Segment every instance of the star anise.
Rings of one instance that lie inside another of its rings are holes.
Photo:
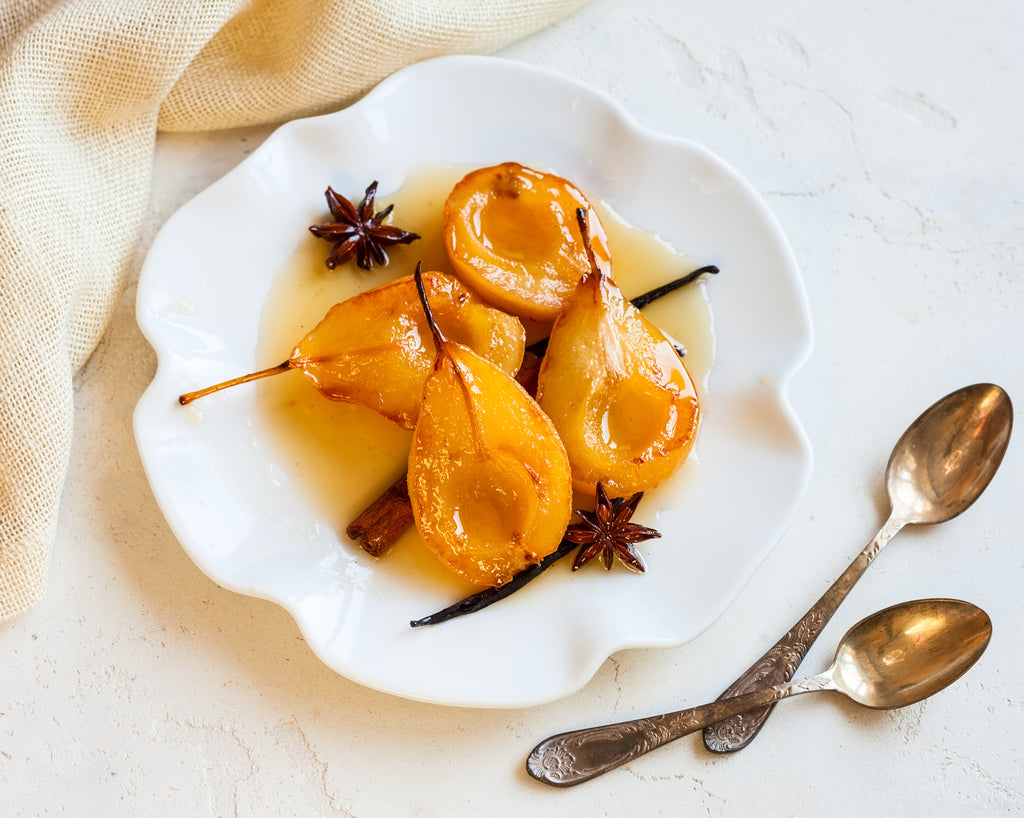
[[[634,547],[636,543],[662,536],[655,529],[629,522],[643,496],[643,492],[638,492],[627,499],[609,499],[602,483],[597,482],[597,506],[593,512],[577,510],[581,522],[569,526],[563,537],[581,546],[574,560],[572,570],[576,570],[601,554],[606,571],[611,569],[614,558],[618,558],[627,568],[637,572],[645,572],[645,567],[642,559]]]
[[[421,236],[384,223],[393,210],[393,204],[374,215],[374,203],[378,182],[374,181],[366,188],[364,197],[357,207],[350,200],[328,187],[325,194],[330,212],[336,221],[309,227],[311,233],[334,244],[334,248],[326,261],[326,265],[330,270],[354,257],[359,268],[371,270],[375,264],[387,265],[388,258],[384,248],[401,243],[407,245]]]

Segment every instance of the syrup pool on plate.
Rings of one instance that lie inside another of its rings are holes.
[[[364,407],[325,399],[297,372],[255,383],[262,427],[273,431],[270,443],[283,469],[301,486],[318,518],[331,525],[343,541],[346,525],[406,470],[411,434]],[[274,279],[263,313],[256,362],[259,367],[273,366],[288,358],[296,344],[318,324],[333,304],[413,271],[418,261],[424,269],[453,273],[443,246],[443,205],[451,188],[472,168],[446,165],[424,168],[410,175],[399,191],[377,193],[377,210],[394,203],[391,223],[422,236],[410,245],[388,248],[390,264],[366,272],[350,262],[329,271],[324,264],[331,245],[311,235]],[[608,236],[614,279],[629,298],[684,275],[703,264],[684,256],[656,236],[628,223],[602,201],[591,199]],[[644,314],[686,350],[685,362],[706,407],[707,380],[714,358],[713,321],[704,281],[698,281],[645,307]],[[420,583],[429,577],[471,591],[472,587],[442,569],[424,547],[408,547],[418,539],[409,531],[382,559],[396,572],[416,574]],[[647,498],[637,519],[655,520],[658,511],[680,494],[696,467],[696,449],[681,469]],[[546,334],[547,327],[528,325],[528,342]],[[341,190],[356,203],[362,192]],[[351,544],[354,553],[362,553],[358,545]],[[322,221],[330,219],[325,206]]]

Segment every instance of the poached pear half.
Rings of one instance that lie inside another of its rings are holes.
[[[553,424],[527,392],[511,376],[466,347],[445,337],[434,321],[424,287],[419,293],[434,339],[436,358],[427,380],[410,450],[407,483],[415,524],[425,544],[444,565],[473,584],[500,587],[531,564],[538,562],[558,548],[572,513],[572,486],[568,457]]]
[[[320,322],[301,340],[283,364],[180,396],[182,405],[221,389],[294,369],[300,371],[327,398],[366,406],[406,429],[412,429],[416,424],[425,381],[435,359],[434,341],[419,303],[416,283],[411,275],[386,283],[334,305]],[[451,337],[468,346],[505,371],[515,374],[523,359],[526,333],[519,319],[485,303],[454,277],[440,272],[422,273],[423,286],[438,303],[437,321]]]
[[[512,162],[473,170],[455,185],[444,205],[446,251],[456,273],[487,300],[513,314],[545,322],[553,321],[572,293],[580,276],[589,270],[588,255],[575,229],[575,211],[582,207],[590,211],[592,250],[603,263],[609,263],[610,256],[602,227],[583,193],[566,179]]]
[[[599,267],[591,254],[591,270],[581,278],[571,299],[555,321],[538,377],[537,401],[556,427],[570,458],[575,489],[593,495],[599,481],[611,496],[626,496],[653,488],[675,472],[691,451],[699,423],[700,410],[696,389],[672,342],[624,297],[614,280]],[[587,213],[582,209],[576,214],[584,243],[589,247]]]

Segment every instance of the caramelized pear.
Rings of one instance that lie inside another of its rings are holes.
[[[494,587],[506,584],[519,572],[557,550],[571,515],[572,488],[568,457],[550,419],[512,377],[466,347],[445,337],[432,315],[425,286],[419,293],[438,355],[427,379],[410,452],[407,485],[416,526],[425,544],[445,566],[472,583]]]
[[[580,207],[589,210],[593,253],[606,265],[610,258],[605,234],[584,195],[566,179],[510,162],[469,172],[452,190],[444,206],[446,251],[457,274],[488,301],[516,315],[542,321],[553,321],[574,291],[579,278],[590,270],[588,255],[574,228],[575,212]]]
[[[624,298],[617,284],[591,259],[591,272],[582,278],[572,298],[554,324],[538,379],[537,401],[552,419],[569,454],[575,489],[594,495],[597,483],[602,483],[610,496],[624,496],[651,489],[671,475],[682,464],[692,448],[699,421],[699,405],[695,387],[672,343]],[[587,213],[581,209],[577,215],[583,242],[587,244]]]
[[[287,360],[279,365],[180,396],[182,405],[221,389],[294,369],[301,371],[323,395],[331,399],[364,405],[409,430],[416,424],[425,381],[435,359],[433,338],[421,309],[413,276],[405,276],[334,305],[318,325],[301,340]],[[478,297],[451,276],[436,272],[422,274],[423,286],[439,303],[436,319],[450,338],[471,348],[505,372],[516,373],[524,356],[525,332],[520,320],[482,302]]]

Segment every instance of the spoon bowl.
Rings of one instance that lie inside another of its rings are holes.
[[[653,717],[561,733],[538,744],[526,760],[528,774],[551,786],[568,787],[596,777],[667,743],[716,722],[797,694],[827,690],[842,692],[859,704],[876,709],[891,709],[912,704],[937,693],[959,678],[979,659],[990,641],[992,626],[988,615],[968,602],[944,599],[911,601],[879,611],[851,628],[840,644],[832,666],[823,673],[797,682],[788,682],[697,707]]]
[[[989,642],[992,629],[991,621],[984,611],[968,603],[945,599],[932,599],[906,603],[883,610],[861,621],[845,635],[837,652],[831,671],[836,688],[861,705],[877,709],[894,709],[916,703],[935,694],[963,675],[979,658]]]
[[[956,517],[973,504],[989,484],[1002,460],[1012,427],[1013,412],[1010,400],[1005,391],[993,384],[975,384],[953,392],[932,405],[911,424],[895,445],[886,468],[886,484],[894,516],[906,523],[941,523]]]

